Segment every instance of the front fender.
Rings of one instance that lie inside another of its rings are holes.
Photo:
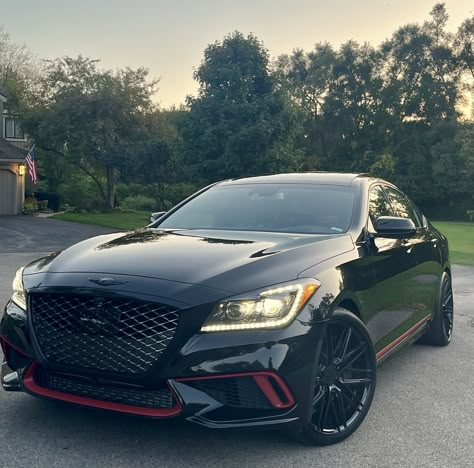
[[[366,323],[364,313],[367,293],[375,284],[375,275],[372,267],[360,252],[350,252],[327,261],[303,272],[299,277],[314,277],[322,284],[300,315],[299,319],[310,323],[328,319],[337,307],[345,303],[347,308],[351,303],[351,312],[357,312],[363,322]]]

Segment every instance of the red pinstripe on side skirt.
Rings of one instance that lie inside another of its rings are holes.
[[[419,328],[431,318],[431,314],[429,314],[413,326],[403,334],[387,346],[381,350],[376,354],[376,359],[378,360],[382,358],[386,354],[410,335]]]

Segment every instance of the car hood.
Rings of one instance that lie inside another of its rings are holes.
[[[294,279],[304,270],[327,259],[351,250],[355,247],[349,234],[324,235],[309,235],[232,231],[179,230],[170,231],[153,229],[144,229],[138,231],[94,237],[74,245],[67,249],[31,263],[25,270],[24,275],[40,273],[80,273],[136,276],[204,286],[224,291],[238,293]]]

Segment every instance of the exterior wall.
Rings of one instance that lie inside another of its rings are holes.
[[[4,200],[0,199],[0,213],[7,211],[10,214],[21,214],[23,211],[25,192],[25,182],[26,176],[18,176],[18,166],[20,161],[14,161],[0,161],[0,170],[7,171],[12,177],[8,176],[3,173],[3,179],[7,185],[13,189],[13,193],[9,192],[3,195]],[[5,128],[4,117],[6,113],[5,106],[7,99],[5,95],[0,92],[0,136],[2,139],[5,135]],[[18,139],[6,139],[12,144],[20,148],[28,150],[30,144],[29,140],[26,136],[24,140]],[[11,182],[13,179],[13,185]]]
[[[25,183],[25,176],[19,176],[17,172],[18,168],[18,163],[6,163],[0,162],[0,170],[8,170],[13,176],[15,181],[16,189],[13,195],[14,197],[14,210],[12,214],[21,214],[23,210],[24,199]],[[0,205],[6,201],[4,200],[0,200]]]
[[[0,133],[0,137],[4,138],[12,144],[22,149],[28,150],[31,146],[31,141],[27,134],[23,139],[18,138],[6,138],[5,131],[5,118],[8,117],[8,112],[5,105],[6,105],[7,99],[5,95],[1,93],[0,89],[0,127],[1,125]]]

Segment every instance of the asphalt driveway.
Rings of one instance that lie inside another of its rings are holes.
[[[273,467],[284,466],[313,467],[318,466],[387,467],[392,466],[415,467],[474,467],[474,268],[455,266],[453,270],[455,293],[455,335],[449,347],[441,349],[415,345],[397,355],[379,370],[377,391],[370,413],[361,428],[347,441],[335,446],[324,448],[303,447],[276,433],[222,432],[211,431],[179,421],[154,421],[84,409],[55,402],[39,400],[23,394],[0,392],[0,467],[141,467],[160,466],[239,467],[250,466]],[[55,220],[26,217],[0,217],[0,297],[3,303],[10,293],[11,280],[16,269],[35,258],[91,236],[110,232],[110,229]]]

